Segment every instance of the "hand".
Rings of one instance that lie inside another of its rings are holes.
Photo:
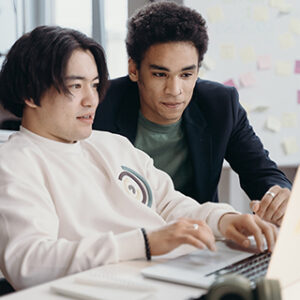
[[[287,206],[288,200],[290,196],[290,190],[286,188],[282,188],[276,185],[269,189],[260,201],[256,200],[251,201],[250,206],[253,212],[265,220],[273,223],[278,226],[281,225],[282,220]]]
[[[209,226],[203,221],[188,219],[179,219],[179,220],[171,224],[165,226],[155,231],[148,233],[148,238],[151,250],[151,255],[160,255],[165,254],[169,252],[177,247],[182,244],[189,244],[201,249],[206,247],[213,251],[217,250],[216,249],[214,236]],[[198,228],[196,230],[194,224],[198,224]]]
[[[219,221],[219,229],[223,236],[227,238],[232,240],[238,244],[244,247],[250,247],[250,241],[247,236],[253,235],[255,239],[258,248],[262,253],[264,243],[263,236],[265,236],[267,242],[268,250],[272,253],[277,236],[277,228],[274,224],[267,222],[263,220],[257,215],[245,214],[238,215],[240,214],[227,213],[222,216]]]

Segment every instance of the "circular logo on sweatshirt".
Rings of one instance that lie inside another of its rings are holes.
[[[122,181],[125,192],[131,197],[145,204],[149,207],[151,207],[152,203],[152,194],[151,189],[149,185],[145,179],[139,174],[135,171],[127,167],[123,166],[120,167],[124,170],[124,171],[120,173],[118,179]]]

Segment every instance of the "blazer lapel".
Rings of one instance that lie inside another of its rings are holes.
[[[197,197],[200,201],[202,203],[206,201],[211,201],[210,184],[211,177],[212,159],[212,143],[211,134],[207,130],[207,123],[199,106],[195,102],[191,101],[190,105],[186,109],[183,115],[184,123],[189,146],[189,150],[191,155],[192,163],[194,167],[196,194],[197,192]]]

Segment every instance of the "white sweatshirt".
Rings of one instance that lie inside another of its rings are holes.
[[[220,235],[217,226],[220,216],[227,212],[235,211],[232,207],[226,204],[207,203],[202,205],[174,190],[170,177],[153,166],[152,159],[143,152],[133,147],[126,138],[106,132],[94,131],[88,139],[72,144],[61,143],[41,137],[21,127],[21,131],[12,135],[7,142],[0,146],[0,268],[10,283],[17,289],[24,288],[70,274],[86,270],[104,264],[145,257],[145,243],[140,229],[153,230],[181,217],[190,217],[206,221],[216,235]]]

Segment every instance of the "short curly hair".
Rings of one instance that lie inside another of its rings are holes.
[[[99,76],[99,85],[98,92],[100,101],[103,97],[107,86],[108,78],[108,73],[104,51],[98,43],[84,34],[78,31],[57,26],[39,26],[32,31],[25,34],[16,41],[8,53],[2,67],[0,75],[0,102],[4,108],[18,117],[22,117],[26,99],[32,99],[36,105],[40,106],[40,101],[45,91],[54,86],[57,91],[68,95],[69,91],[66,85],[65,74],[68,62],[73,52],[78,49],[89,50],[94,57],[96,63]]]
[[[152,45],[157,44],[171,42],[191,42],[197,48],[199,66],[208,47],[208,37],[206,23],[202,16],[197,11],[185,6],[179,5],[173,2],[168,2],[158,2],[147,5],[143,7],[139,10],[128,20],[127,25],[128,30],[126,40],[127,55],[136,63],[139,69],[140,64],[144,57],[145,53]]]

